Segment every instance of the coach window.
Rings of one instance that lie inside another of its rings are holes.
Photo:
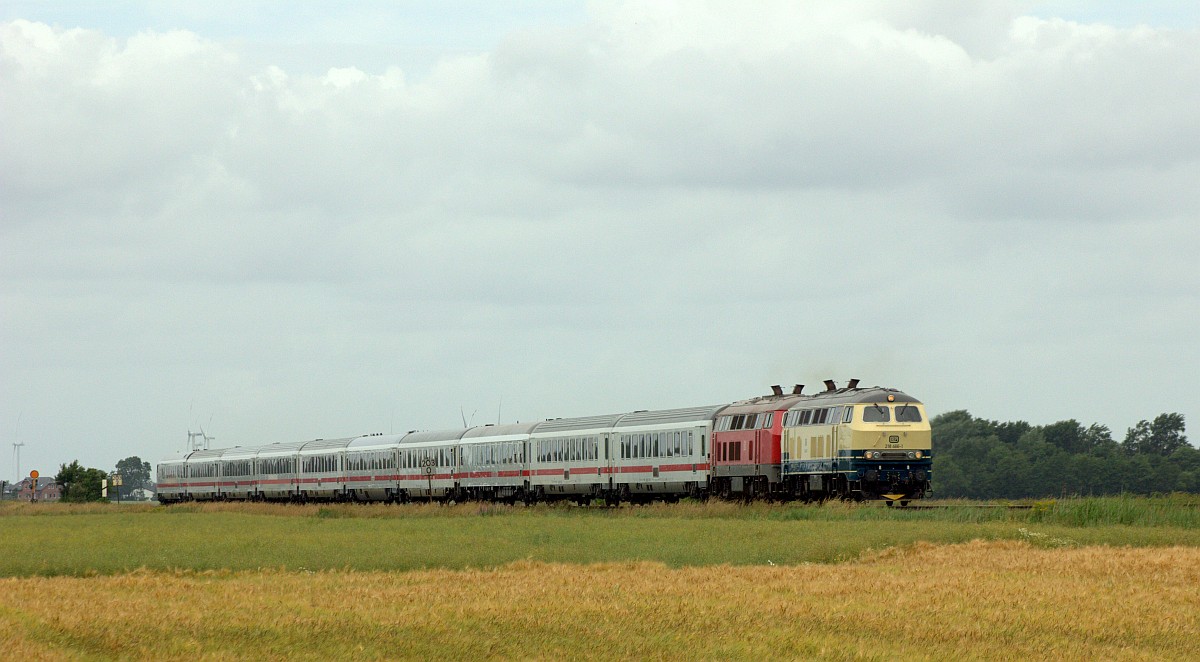
[[[877,404],[873,404],[866,406],[863,410],[863,422],[890,422],[890,411],[888,407]]]

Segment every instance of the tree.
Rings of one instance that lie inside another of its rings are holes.
[[[76,459],[69,465],[60,465],[60,470],[54,480],[62,489],[62,495],[61,500],[65,502],[79,502],[98,501],[102,500],[102,481],[106,478],[106,474],[102,470],[82,467]]]
[[[141,460],[139,456],[131,456],[116,463],[116,471],[122,478],[122,484],[119,489],[122,496],[128,496],[133,490],[144,488],[150,481],[150,463]]]
[[[1156,417],[1152,423],[1142,419],[1134,428],[1129,429],[1122,445],[1129,454],[1169,455],[1182,448],[1189,446],[1185,432],[1184,416],[1178,413],[1164,413]]]

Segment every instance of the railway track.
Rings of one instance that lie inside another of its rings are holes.
[[[910,504],[895,506],[898,508],[906,510],[932,510],[961,508],[984,509],[1027,510],[1032,509],[1032,504]],[[887,501],[887,507],[893,504]]]

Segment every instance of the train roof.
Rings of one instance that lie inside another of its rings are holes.
[[[303,441],[301,442],[278,442],[268,445],[258,447],[259,451],[259,456],[267,456],[290,455],[294,454],[302,447],[309,442]]]
[[[224,451],[221,456],[222,460],[238,459],[255,458],[259,453],[262,448],[257,446],[251,447],[245,447],[235,446]]]
[[[299,452],[305,454],[327,452],[333,450],[337,450],[346,448],[354,438],[348,436],[347,438],[325,439],[317,439],[304,443]]]
[[[627,427],[647,425],[693,422],[703,420],[709,420],[728,405],[710,405],[700,407],[680,408],[665,410],[641,410],[622,415],[613,427]]]
[[[398,443],[405,444],[436,442],[457,440],[462,438],[469,428],[458,428],[454,429],[429,431],[417,431],[411,432],[403,436]]]
[[[406,435],[402,434],[372,434],[368,435],[363,435],[355,438],[348,444],[347,448],[353,449],[364,448],[373,448],[388,447],[397,444]]]
[[[799,409],[814,406],[845,404],[876,403],[893,401],[915,404],[922,404],[919,400],[899,390],[877,386],[866,388],[844,389],[822,392],[807,396],[801,396],[801,400],[793,404],[789,409]]]
[[[530,435],[541,423],[513,423],[515,424],[491,425],[480,426],[469,429],[462,437],[463,440],[489,437],[514,436]]]
[[[797,395],[788,395],[778,396],[770,395],[734,403],[723,407],[719,413],[723,415],[759,413],[790,408],[803,400],[807,396]]]
[[[333,439],[319,439],[297,442],[278,442],[268,445],[199,450],[174,454],[159,463],[204,461],[314,453],[346,448],[380,448],[398,444],[430,443],[503,437],[539,436],[565,432],[687,422],[711,419],[718,415],[739,414],[830,405],[891,402],[921,404],[919,400],[897,389],[875,386],[874,387],[833,389],[806,395],[785,394],[761,396],[728,404],[660,410],[642,410],[626,413],[584,417],[556,418],[534,423],[520,423],[427,431],[415,431],[404,434],[375,434]]]
[[[538,424],[533,433],[538,434],[602,428],[611,428],[626,414],[611,414],[598,416],[550,419]]]

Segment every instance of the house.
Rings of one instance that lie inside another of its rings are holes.
[[[38,477],[36,488],[36,501],[58,501],[61,497],[61,488],[51,477]],[[25,478],[15,486],[16,499],[22,501],[34,501],[35,487],[31,478]]]
[[[139,488],[131,490],[127,498],[130,500],[147,501],[154,499],[156,497],[156,493],[152,487],[147,487],[143,488]]]

